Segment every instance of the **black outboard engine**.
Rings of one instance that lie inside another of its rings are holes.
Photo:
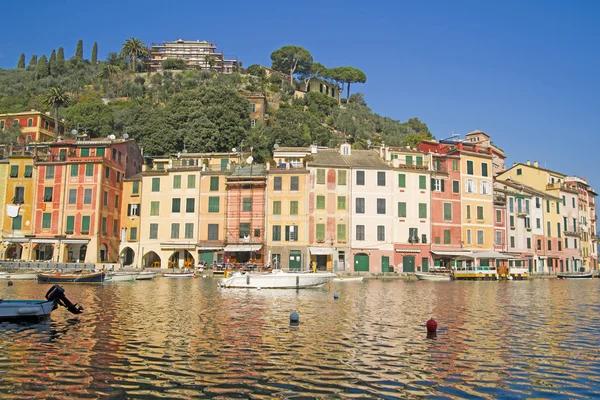
[[[84,308],[75,304],[71,303],[68,299],[64,294],[64,289],[58,285],[54,285],[45,295],[46,299],[50,301],[55,301],[59,304],[64,307],[69,311],[74,314],[80,314]]]

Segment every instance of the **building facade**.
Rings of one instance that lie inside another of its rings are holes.
[[[228,58],[221,52],[217,51],[216,45],[210,42],[204,41],[188,41],[181,39],[175,41],[165,42],[161,45],[152,45],[148,67],[150,71],[159,71],[163,69],[163,62],[168,59],[184,60],[188,69],[197,69],[214,71],[225,74],[229,74],[237,70],[238,66],[237,59]]]

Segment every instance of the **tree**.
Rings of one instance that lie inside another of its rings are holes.
[[[254,64],[252,65],[251,65],[246,69],[247,73],[253,76],[255,76],[262,79],[265,79],[266,75],[266,71],[258,64]]]
[[[6,145],[17,144],[24,139],[21,130],[21,125],[13,126],[15,125],[10,125],[0,132],[0,144]]]
[[[18,63],[17,68],[20,69],[24,69],[25,67],[25,54],[23,53],[21,53]]]
[[[316,62],[311,64],[310,68],[302,74],[301,79],[303,79],[305,84],[305,89],[307,92],[309,87],[310,81],[314,78],[319,79],[325,77],[327,73],[327,68],[323,65]]]
[[[367,78],[365,73],[363,71],[353,67],[341,67],[344,69],[343,74],[344,81],[347,85],[347,100],[350,96],[350,91],[351,83],[365,83]]]
[[[32,69],[36,67],[37,65],[37,55],[32,55],[30,61],[28,65],[28,68]]]
[[[41,79],[47,77],[49,74],[49,68],[46,56],[42,55],[39,60],[37,64],[36,71],[35,73],[36,79]]]
[[[83,41],[81,40],[79,40],[76,47],[75,59],[80,62],[83,61]]]
[[[97,42],[94,42],[92,49],[91,62],[92,65],[96,65],[97,63],[98,46]]]
[[[283,73],[289,74],[290,83],[293,87],[293,79],[295,73],[303,74],[310,70],[311,65],[313,61],[313,58],[309,51],[299,46],[286,45],[271,53],[270,57],[272,61],[272,68]]]
[[[138,38],[131,37],[125,41],[122,47],[121,52],[121,56],[125,57],[129,57],[130,68],[133,73],[136,69],[137,60],[142,57],[148,54],[148,50],[145,46],[142,40]]]
[[[55,134],[58,135],[58,111],[60,107],[68,106],[70,102],[70,99],[68,95],[62,87],[51,87],[48,93],[43,97],[42,104],[52,108],[54,112]]]
[[[59,47],[57,51],[56,64],[56,69],[58,74],[63,74],[65,71],[65,62],[64,51],[63,46]]]
[[[182,70],[186,68],[186,61],[182,59],[168,58],[162,62],[162,65],[163,69],[168,70]]]
[[[111,134],[113,130],[113,123],[114,121],[112,108],[101,101],[94,100],[89,102],[79,103],[67,108],[65,112],[66,127],[70,128],[76,128],[78,124],[85,127],[91,137],[105,137]]]
[[[49,69],[50,73],[52,76],[56,76],[58,75],[57,66],[57,57],[55,49],[54,51],[53,49],[49,60]]]
[[[426,124],[421,121],[417,118],[415,118],[417,117],[409,119],[406,123],[406,125],[411,128],[414,132],[418,134],[422,134],[426,135],[426,137],[430,139],[433,138],[433,137]]]

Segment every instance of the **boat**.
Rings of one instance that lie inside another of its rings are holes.
[[[318,287],[323,285],[336,278],[336,274],[325,272],[310,273],[306,272],[285,272],[279,269],[266,273],[251,273],[235,272],[229,277],[219,278],[218,285],[224,288],[254,288],[269,289],[273,288],[282,289],[288,288],[292,289]]]
[[[64,307],[73,314],[80,314],[84,308],[70,302],[64,294],[64,290],[61,286],[55,285],[45,294],[45,300],[10,300],[0,299],[0,322],[15,321],[33,321],[42,319],[48,317],[55,308],[59,305]]]
[[[499,276],[497,271],[495,267],[481,266],[475,267],[472,266],[468,267],[464,267],[455,269],[452,274],[454,280],[498,280]]]
[[[163,273],[163,277],[168,278],[192,278],[195,276],[195,272],[185,269],[183,271],[179,272],[167,272]]]
[[[560,279],[592,279],[593,275],[591,271],[586,273],[578,273],[568,274],[570,273],[557,274],[557,278]]]
[[[37,278],[38,282],[43,283],[100,283],[104,282],[106,275],[105,271],[96,272],[92,272],[76,271],[72,273],[62,273],[59,269],[58,271],[47,273],[38,273]]]
[[[139,274],[139,272],[109,272],[105,278],[105,282],[135,282],[137,277]]]
[[[450,273],[444,273],[422,272],[416,272],[415,274],[418,280],[435,281],[448,281],[452,280],[452,274]]]
[[[33,272],[28,273],[22,272],[24,273],[0,272],[0,279],[13,280],[33,280],[37,278],[37,273]]]
[[[362,276],[360,277],[337,277],[333,279],[333,281],[338,282],[354,282],[363,281],[363,277]]]
[[[136,276],[136,280],[151,280],[155,278],[157,274],[155,273],[157,272],[147,271],[142,271]]]

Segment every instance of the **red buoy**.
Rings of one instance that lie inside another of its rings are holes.
[[[431,318],[427,321],[426,325],[427,331],[430,332],[436,332],[438,325],[436,321],[432,318]]]

